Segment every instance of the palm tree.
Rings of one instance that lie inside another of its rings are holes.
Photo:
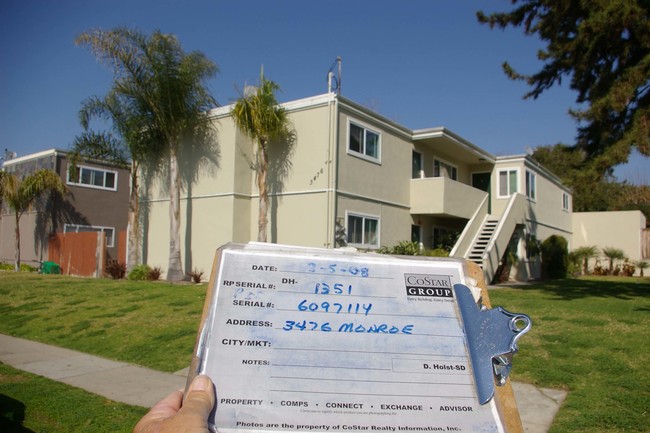
[[[595,246],[584,246],[578,248],[574,251],[575,255],[582,261],[582,274],[585,275],[589,273],[589,260],[598,256],[598,248]]]
[[[0,201],[7,204],[10,209],[14,211],[15,219],[15,271],[20,271],[20,219],[25,212],[31,208],[38,198],[47,191],[53,191],[63,194],[65,191],[65,186],[60,178],[54,171],[46,169],[42,169],[26,176],[21,181],[17,176],[0,170]]]
[[[639,268],[640,272],[640,277],[644,277],[644,269],[648,269],[646,268],[650,267],[650,263],[646,261],[642,260],[641,260],[634,262],[635,266]]]
[[[158,140],[147,133],[146,122],[140,117],[140,113],[133,112],[117,92],[109,91],[108,95],[101,99],[95,96],[84,101],[79,112],[80,123],[84,129],[83,133],[76,137],[70,154],[71,168],[75,167],[79,159],[83,157],[108,161],[125,168],[130,166],[130,186],[127,236],[128,252],[126,267],[129,271],[140,262],[139,250],[140,242],[140,199],[139,176],[141,167],[147,163],[155,164],[160,161],[162,149],[162,141]],[[93,117],[112,122],[112,131],[95,132],[90,127],[90,122]]]
[[[279,106],[274,93],[279,90],[279,86],[274,82],[265,78],[262,67],[259,86],[255,89],[247,88],[244,93],[236,102],[232,111],[234,122],[241,131],[256,142],[256,153],[254,166],[259,195],[258,232],[258,241],[267,242],[268,206],[268,190],[267,177],[269,169],[269,147],[273,141],[288,137],[291,133],[291,127],[285,110]]]
[[[180,217],[180,191],[181,187],[178,156],[185,140],[191,140],[197,137],[210,137],[212,129],[206,111],[215,106],[216,102],[204,84],[205,80],[214,76],[218,70],[215,64],[199,52],[185,53],[176,37],[156,30],[149,37],[136,31],[121,27],[110,31],[97,30],[81,33],[75,43],[87,46],[96,57],[113,69],[115,77],[111,91],[128,108],[128,112],[137,114],[136,133],[147,134],[146,144],[156,139],[163,144],[168,162],[170,205],[170,247],[167,280],[178,281],[184,278],[181,256]]]
[[[608,271],[610,275],[613,271],[614,267],[614,262],[617,260],[622,260],[625,258],[625,254],[623,250],[617,248],[611,247],[602,248],[603,255],[605,255],[609,261],[609,269]]]

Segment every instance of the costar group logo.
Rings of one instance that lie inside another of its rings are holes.
[[[419,274],[405,274],[406,291],[408,296],[421,296],[430,297],[453,298],[453,291],[451,285],[451,280],[449,276],[441,275]]]

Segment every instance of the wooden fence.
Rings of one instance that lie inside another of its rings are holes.
[[[642,232],[642,259],[646,259],[650,258],[650,229],[644,229]]]
[[[52,236],[49,241],[48,250],[49,261],[57,263],[61,268],[61,273],[67,275],[72,275],[90,277],[103,277],[106,260],[106,238],[104,233],[100,232],[82,232],[80,233],[58,233]]]

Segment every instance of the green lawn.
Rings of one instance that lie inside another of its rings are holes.
[[[511,311],[525,313],[533,318],[533,329],[520,341],[520,352],[514,358],[513,379],[546,387],[567,389],[569,393],[550,432],[649,432],[650,380],[648,341],[650,333],[650,278],[580,278],[490,291],[493,306],[500,305]],[[0,332],[79,350],[166,371],[173,371],[186,367],[190,359],[205,292],[205,286],[87,279],[6,272],[0,274]],[[19,396],[9,395],[29,407],[32,403]]]
[[[603,277],[566,280],[557,282],[537,283],[531,286],[490,291],[492,305],[501,305],[512,311],[529,314],[533,321],[532,331],[520,339],[520,351],[514,358],[513,379],[551,388],[561,388],[568,391],[567,399],[555,419],[551,432],[650,432],[650,378],[648,342],[650,338],[650,279]]]
[[[81,278],[29,273],[0,272],[0,333],[56,345],[169,372],[177,371],[189,365],[202,309],[206,285],[174,285],[161,282],[148,282],[121,280]]]
[[[114,402],[91,393],[34,375],[17,370],[0,363],[0,431],[7,433],[70,433],[74,432],[93,433],[106,433],[131,432],[133,427],[144,414],[147,409]]]

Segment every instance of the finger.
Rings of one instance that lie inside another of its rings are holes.
[[[152,431],[156,431],[154,427],[163,420],[171,417],[177,413],[181,407],[183,394],[182,391],[178,390],[173,392],[153,406],[150,410],[138,423],[134,429],[133,433],[146,433]]]
[[[200,424],[201,427],[207,428],[207,419],[214,406],[215,402],[214,385],[208,376],[202,375],[198,375],[192,382],[178,415],[192,423]]]

